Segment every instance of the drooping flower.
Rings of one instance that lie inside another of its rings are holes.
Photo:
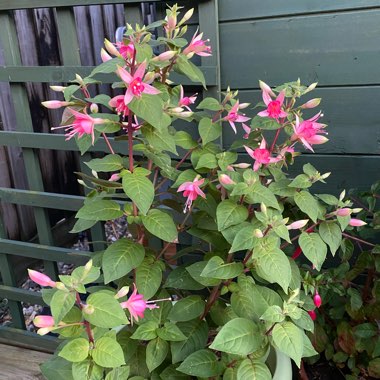
[[[307,120],[300,122],[298,115],[296,115],[296,122],[294,126],[293,124],[294,133],[291,137],[291,141],[300,140],[306,148],[314,152],[312,145],[322,144],[328,141],[328,139],[320,134],[327,134],[327,132],[323,130],[326,126],[325,124],[319,123],[317,121],[321,115],[321,111],[318,114]]]
[[[72,124],[57,127],[53,127],[52,130],[64,128],[66,131],[66,140],[69,140],[77,134],[80,139],[83,135],[87,134],[92,136],[92,144],[94,144],[95,136],[94,131],[95,125],[105,123],[105,120],[100,118],[94,118],[88,115],[85,110],[84,113],[82,113],[70,108],[66,109],[74,116],[74,120]]]
[[[314,304],[318,309],[322,304],[322,299],[317,291],[316,291],[314,296],[313,299]]]
[[[266,165],[270,163],[275,163],[281,160],[279,157],[271,157],[271,153],[270,152],[266,147],[266,142],[264,138],[263,138],[259,147],[254,150],[253,150],[247,146],[244,146],[247,152],[255,161],[253,168],[257,172],[262,165]]]
[[[355,227],[360,227],[366,225],[367,223],[362,220],[354,218],[351,218],[349,222],[349,225]]]
[[[132,59],[135,52],[135,48],[132,42],[127,45],[123,42],[116,42],[116,47],[118,48],[119,52],[124,59]]]
[[[243,139],[248,139],[250,134],[252,130],[247,124],[243,123],[242,124],[243,129],[245,132],[244,136],[243,134]]]
[[[195,54],[201,56],[210,56],[212,55],[212,51],[210,46],[206,45],[209,41],[209,39],[205,40],[202,40],[203,34],[204,33],[198,33],[198,29],[197,29],[189,45],[183,50],[183,54],[190,58]]]
[[[127,91],[124,96],[124,102],[126,106],[131,102],[134,97],[140,98],[143,93],[155,95],[161,92],[155,88],[148,83],[151,83],[150,77],[148,81],[144,81],[145,72],[147,65],[146,60],[140,64],[134,74],[132,75],[126,70],[122,67],[118,67],[117,71],[122,80],[128,85]]]
[[[193,201],[199,196],[206,198],[206,196],[202,190],[201,191],[200,186],[204,183],[204,179],[203,178],[198,180],[198,175],[192,182],[188,181],[179,186],[177,192],[184,192],[182,196],[187,197],[186,203],[185,204],[184,213],[188,210],[190,210]]]
[[[180,98],[178,104],[180,107],[184,107],[185,108],[189,111],[191,112],[192,111],[189,107],[189,105],[194,104],[196,100],[198,94],[196,93],[193,95],[189,97],[185,97],[184,94],[184,90],[182,84],[180,87]]]
[[[142,295],[137,293],[137,289],[134,284],[134,289],[132,294],[127,301],[123,302],[120,304],[123,309],[128,309],[131,317],[131,322],[133,325],[133,320],[137,321],[141,318],[144,318],[144,313],[146,309],[154,309],[159,307],[152,301],[145,301]]]
[[[312,320],[315,321],[317,317],[317,315],[315,311],[316,310],[310,310],[312,311],[308,311],[308,313]]]
[[[39,328],[51,327],[55,325],[54,319],[52,316],[48,315],[38,315],[38,316],[34,318],[33,322],[34,326],[38,327]]]
[[[129,113],[129,109],[127,105],[125,105],[124,100],[124,95],[118,95],[114,97],[109,101],[109,105],[114,108],[115,108],[118,115],[122,115],[124,119]]]
[[[238,112],[241,107],[238,100],[232,107],[228,113],[223,119],[223,120],[228,121],[230,125],[236,134],[237,132],[235,124],[235,122],[243,123],[251,119],[243,114],[239,114]]]
[[[48,276],[40,272],[34,270],[28,269],[28,274],[31,280],[43,287],[47,286],[52,287],[56,287],[56,282],[54,281]]]
[[[287,112],[285,112],[282,108],[284,102],[285,96],[285,91],[281,91],[275,100],[272,99],[271,95],[273,92],[267,84],[266,87],[263,87],[262,95],[264,103],[267,107],[267,109],[258,113],[258,116],[263,117],[267,117],[272,118],[278,120],[279,118],[283,118],[287,116]]]

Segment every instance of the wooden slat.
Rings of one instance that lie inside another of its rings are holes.
[[[83,206],[84,197],[71,195],[42,192],[34,192],[10,188],[4,188],[0,187],[0,201],[8,203],[19,204],[37,207],[51,208],[56,209],[70,211],[76,211]]]
[[[78,74],[84,77],[89,75],[94,68],[93,66],[40,66],[36,67],[32,66],[8,66],[0,67],[0,81],[13,83],[14,82],[28,82],[33,83],[37,82],[50,83],[58,82],[58,83],[71,81],[75,78],[75,74]],[[216,66],[204,66],[200,68],[205,76],[206,84],[210,86],[215,86],[217,83],[217,79],[218,71]],[[183,76],[176,73],[171,73],[170,78],[173,82],[185,85],[196,85],[196,84]],[[112,83],[117,80],[116,76],[111,74],[100,74],[95,77],[104,83]]]
[[[5,239],[0,239],[0,252],[10,255],[20,256],[46,260],[53,261],[60,261],[68,263],[81,264],[88,261],[89,257],[87,253],[80,251],[75,251],[68,249],[38,244],[17,241]]]
[[[221,21],[228,21],[242,19],[271,17],[289,15],[308,14],[332,11],[365,9],[380,6],[380,0],[343,0],[339,1],[291,0],[284,1],[272,0],[219,0],[219,7],[220,11],[219,16]]]
[[[7,298],[5,299],[21,302],[25,302],[33,304],[42,305],[46,305],[42,298],[41,292],[35,292],[23,289],[8,286],[0,285],[0,297]]]
[[[378,47],[378,37],[380,33],[380,10],[373,10],[348,13],[326,14],[304,17],[292,17],[281,19],[254,21],[249,21],[221,24],[220,29],[222,88],[226,88],[229,84],[232,88],[247,89],[257,88],[258,79],[278,83],[295,80],[299,77],[306,83],[318,82],[323,86],[366,84],[372,85],[380,84],[380,53]]]
[[[324,112],[324,117],[320,120],[328,125],[327,129],[329,141],[325,144],[314,147],[318,153],[357,154],[376,155],[380,154],[380,121],[378,115],[378,106],[375,101],[369,101],[372,99],[378,99],[380,96],[380,86],[361,87],[318,88],[309,95],[303,97],[305,101],[314,97],[318,97],[322,98],[322,102],[318,108],[305,112],[305,116],[312,116],[320,110]],[[258,101],[262,101],[261,96],[261,91],[257,90],[249,91],[239,91],[239,99],[243,102],[250,102],[254,106]],[[236,138],[236,136],[228,124],[224,128],[224,139],[226,147],[231,144]],[[244,112],[251,117],[257,114],[258,109],[252,110],[248,108]],[[242,136],[242,128],[238,128],[239,132],[238,136]],[[268,82],[272,85],[277,85],[281,83]]]

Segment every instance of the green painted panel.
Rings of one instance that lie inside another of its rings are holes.
[[[86,262],[89,258],[88,253],[80,251],[73,251],[69,249],[38,244],[16,241],[15,240],[3,239],[0,238],[0,252],[6,254],[27,257],[52,261],[62,261],[68,263],[82,264]]]
[[[328,125],[328,134],[329,142],[315,147],[316,153],[359,154],[380,154],[380,122],[378,114],[378,105],[376,101],[370,101],[380,98],[380,86],[366,87],[351,87],[325,88],[317,89],[310,94],[310,96],[305,96],[305,101],[313,97],[322,97],[322,104],[316,109],[305,112],[305,116],[312,116],[321,109],[325,115],[321,120]],[[242,102],[250,102],[254,105],[261,100],[261,91],[257,90],[249,91],[239,91],[239,97]],[[227,123],[224,127],[224,141],[229,145],[237,138]],[[244,111],[249,116],[257,115],[257,110],[247,109]],[[242,134],[242,128],[238,128],[239,132],[239,138]],[[275,86],[276,83],[269,83]]]
[[[22,302],[27,302],[33,304],[41,305],[45,305],[45,302],[43,301],[41,293],[13,287],[8,286],[0,285],[0,297],[7,298],[7,299]]]
[[[323,14],[314,16],[239,22],[220,25],[220,37],[222,88],[226,88],[229,84],[232,88],[247,89],[257,88],[258,79],[279,83],[300,78],[306,83],[318,82],[322,86],[366,84],[380,84],[380,52],[378,45],[380,30],[380,9],[379,10],[351,12],[332,14]]]
[[[348,0],[332,1],[324,0],[320,1],[310,0],[289,0],[285,1],[271,0],[219,0],[219,16],[221,21],[226,21],[239,19],[258,18],[301,14],[314,13],[330,11],[347,10],[371,8],[380,6],[380,0]]]

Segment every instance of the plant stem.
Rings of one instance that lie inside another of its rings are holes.
[[[281,131],[282,128],[278,128],[280,129],[277,129],[275,137],[271,145],[270,149],[270,153],[271,155],[273,151],[277,140]]]
[[[209,312],[211,308],[215,302],[218,298],[220,294],[220,289],[219,291],[220,285],[216,285],[211,292],[204,311],[200,318],[200,320],[203,320]]]
[[[349,234],[342,232],[342,236],[348,237],[347,238],[358,242],[361,243],[365,244],[372,247],[375,247],[376,245],[369,242],[353,236]]]
[[[105,140],[106,143],[111,153],[111,154],[115,154],[115,153],[110,143],[108,138],[104,132],[102,132],[102,135]]]
[[[85,320],[84,319],[84,324],[88,339],[91,344],[94,344],[94,338],[92,330],[89,322]],[[76,302],[79,307],[82,311],[83,308],[83,305],[78,292],[76,292]]]

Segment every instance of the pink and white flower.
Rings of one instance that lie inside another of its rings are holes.
[[[84,135],[87,134],[92,136],[92,144],[94,144],[95,138],[94,129],[95,131],[95,125],[104,124],[106,120],[99,118],[93,118],[86,113],[86,110],[82,113],[70,108],[66,109],[74,116],[74,120],[72,124],[56,127],[51,128],[52,130],[64,128],[66,132],[65,137],[66,135],[66,140],[69,140],[76,135],[80,138]]]
[[[318,309],[322,304],[322,299],[317,291],[316,291],[314,296],[313,299],[314,304]]]
[[[204,198],[206,198],[206,196],[202,190],[201,191],[200,186],[204,183],[204,179],[203,178],[198,180],[198,175],[192,182],[188,181],[179,186],[177,192],[184,192],[182,196],[187,197],[186,203],[185,204],[184,213],[191,208],[192,204],[193,201],[197,199],[198,195]]]
[[[135,53],[135,48],[132,42],[127,45],[123,42],[116,42],[116,46],[118,49],[121,56],[125,59],[132,59]]]
[[[263,139],[260,144],[259,148],[257,148],[253,150],[247,146],[244,146],[247,152],[255,161],[253,168],[257,172],[262,165],[266,165],[270,163],[275,163],[281,160],[281,158],[277,157],[271,157],[271,153],[270,152],[266,147],[266,142],[264,138]]]
[[[43,287],[49,286],[50,287],[55,288],[56,286],[56,282],[54,281],[48,276],[40,272],[34,270],[28,269],[28,274],[30,279],[39,285]]]
[[[196,99],[198,94],[196,93],[193,95],[189,97],[185,97],[184,94],[184,90],[182,84],[180,87],[180,98],[178,104],[180,107],[184,107],[185,108],[189,111],[192,112],[192,111],[189,106],[190,105],[195,103]]]
[[[366,225],[367,223],[362,220],[354,218],[351,218],[349,222],[349,225],[355,227],[360,227]]]
[[[114,97],[109,101],[109,103],[110,107],[115,108],[116,111],[118,115],[122,115],[123,118],[127,118],[125,117],[128,116],[129,112],[129,109],[127,105],[125,105],[124,100],[124,95],[118,95]]]
[[[144,318],[144,313],[146,309],[154,309],[159,307],[151,301],[145,301],[143,295],[137,293],[137,289],[134,284],[134,289],[132,294],[127,301],[123,302],[120,304],[123,309],[128,309],[131,317],[131,322],[133,325],[133,320],[137,321],[141,318]]]
[[[132,75],[126,70],[119,66],[117,72],[121,78],[128,86],[127,90],[124,96],[124,104],[127,105],[132,101],[134,97],[140,98],[143,93],[148,94],[155,95],[161,92],[149,84],[154,80],[150,78],[144,81],[145,72],[147,65],[146,60],[144,62],[140,64],[134,74]]]
[[[33,322],[34,326],[35,326],[39,328],[51,327],[55,326],[54,318],[52,316],[48,315],[38,315],[38,316],[34,318]]]
[[[264,102],[267,107],[267,109],[258,113],[258,116],[263,117],[267,117],[272,118],[277,120],[280,118],[284,118],[289,114],[282,109],[285,97],[285,90],[281,91],[275,100],[272,99],[271,95],[273,92],[268,85],[265,84],[266,87],[263,87],[262,96]]]
[[[230,125],[236,134],[237,132],[235,124],[236,122],[243,123],[251,119],[243,114],[239,114],[238,112],[240,108],[243,108],[239,105],[239,101],[237,101],[232,107],[228,113],[228,114],[221,120],[228,121]],[[245,105],[242,106],[245,107]]]
[[[327,132],[323,130],[326,126],[325,124],[319,123],[317,121],[321,115],[321,111],[317,114],[309,119],[300,122],[298,115],[296,115],[296,122],[294,126],[293,124],[294,133],[291,137],[291,141],[300,140],[306,148],[314,152],[312,145],[322,144],[328,141],[328,139],[320,134],[327,134]]]
[[[49,109],[59,109],[59,108],[67,106],[72,104],[71,102],[55,100],[51,100],[53,101],[46,101],[41,103],[43,106]]]
[[[205,40],[202,40],[203,34],[204,33],[199,33],[197,36],[198,30],[199,29],[197,29],[189,45],[183,50],[183,54],[190,58],[195,54],[201,56],[210,56],[212,55],[212,51],[210,46],[206,45],[209,41],[209,39]]]

